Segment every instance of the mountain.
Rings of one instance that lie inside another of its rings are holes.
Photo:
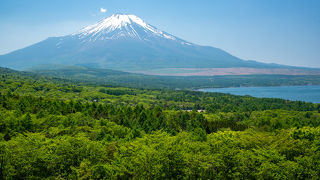
[[[72,34],[60,37],[52,37],[28,47],[0,56],[0,66],[18,69],[24,69],[43,64],[79,65],[97,68],[104,68],[127,71],[137,71],[168,68],[229,68],[238,67],[261,68],[289,68],[288,66],[284,66],[273,64],[266,64],[253,61],[248,61],[242,60],[220,49],[207,46],[202,46],[186,41],[160,30],[144,21],[140,18],[134,15],[116,14],[92,25],[86,27]]]

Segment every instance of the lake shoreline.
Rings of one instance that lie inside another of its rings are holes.
[[[197,91],[206,92],[228,93],[229,94],[244,96],[247,95],[260,98],[279,98],[294,101],[302,101],[316,103],[320,103],[320,85],[306,85],[304,86],[301,85],[297,86],[260,86],[242,87],[238,87],[216,88],[205,88],[197,89]]]

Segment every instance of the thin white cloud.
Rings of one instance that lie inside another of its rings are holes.
[[[100,8],[100,12],[102,13],[106,13],[108,11],[104,8]]]

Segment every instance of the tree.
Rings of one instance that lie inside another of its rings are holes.
[[[32,131],[32,119],[30,113],[28,113],[24,115],[21,120],[21,124],[22,130],[28,131]]]

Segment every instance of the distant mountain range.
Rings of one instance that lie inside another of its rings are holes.
[[[96,68],[103,68],[134,72],[142,72],[148,70],[172,68],[236,68],[240,67],[251,68],[295,68],[292,67],[274,64],[267,64],[254,61],[246,61],[238,58],[220,49],[207,46],[202,46],[186,41],[160,30],[144,21],[140,18],[134,15],[116,14],[92,25],[86,27],[70,35],[59,37],[52,37],[28,47],[0,56],[0,66],[16,69],[24,69],[39,65],[48,64],[77,65]]]

